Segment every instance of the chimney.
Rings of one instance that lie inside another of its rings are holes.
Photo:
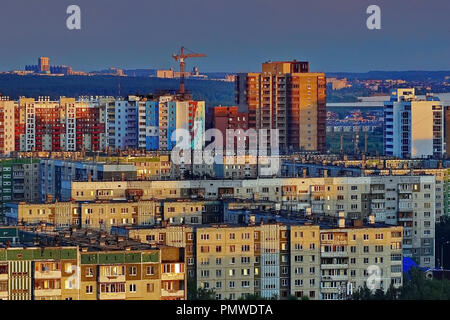
[[[303,178],[307,178],[307,169],[305,168],[303,168],[302,172],[303,170]]]
[[[82,250],[82,252],[87,252],[88,250],[88,248],[87,247],[83,247]]]
[[[125,174],[123,171],[121,175],[122,181],[125,181]]]
[[[91,175],[89,172],[87,177],[88,181],[88,182],[92,182]]]
[[[370,214],[368,217],[369,221],[370,226],[371,225],[375,224],[375,216],[374,214]]]
[[[339,211],[339,215],[338,224],[339,228],[345,228],[345,212],[343,211]]]
[[[327,178],[328,176],[328,170],[324,169],[326,170],[323,170],[323,174],[324,178]]]
[[[250,215],[249,218],[249,225],[254,225],[256,221],[256,219],[255,215]]]

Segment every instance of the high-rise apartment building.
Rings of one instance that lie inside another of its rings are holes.
[[[281,152],[296,151],[300,150],[307,151],[325,151],[325,138],[326,130],[325,126],[326,112],[326,78],[324,73],[309,73],[309,62],[299,62],[295,61],[271,62],[262,63],[262,73],[242,73],[237,75],[235,97],[240,112],[248,112],[248,127],[259,129],[279,129],[279,148]]]
[[[0,154],[9,155],[15,148],[14,135],[15,137],[14,118],[15,110],[16,106],[16,102],[10,100],[6,98],[0,99]]]
[[[100,122],[100,112],[96,106],[93,106],[84,101],[77,101],[73,98],[62,98],[58,101],[52,101],[47,97],[42,97],[37,100],[30,98],[21,98],[15,112],[15,151],[73,151],[90,150],[95,151],[99,150],[102,144],[100,141],[105,130],[105,124]]]
[[[0,212],[4,213],[6,207],[6,203],[10,201],[22,201],[35,202],[40,200],[41,181],[39,178],[39,159],[2,159],[0,162],[0,200],[1,204],[0,208]]]
[[[136,148],[154,151],[171,151],[175,146],[180,134],[176,129],[184,129],[188,131],[193,143],[203,145],[203,136],[205,129],[205,105],[204,101],[198,101],[190,100],[182,101],[173,95],[161,95],[153,97],[146,97],[130,96],[125,100],[118,100],[108,105],[108,123],[107,127],[108,139],[108,147],[124,149],[129,148]],[[172,140],[174,132],[176,140]]]
[[[38,66],[39,72],[46,73],[50,72],[50,59],[47,57],[40,57],[38,61]]]
[[[248,112],[239,112],[237,106],[224,107],[222,106],[218,106],[213,108],[213,118],[212,120],[213,124],[212,128],[219,130],[221,132],[223,140],[223,149],[225,149],[227,145],[233,144],[236,148],[238,146],[239,140],[238,142],[239,137],[234,136],[227,137],[227,130],[232,130],[237,131],[237,136],[241,131],[245,132],[249,128],[248,123]],[[248,140],[246,144],[248,146]]]
[[[385,117],[384,132],[384,144],[385,154],[389,156],[395,156],[401,158],[429,158],[427,157],[442,158],[445,151],[444,132],[444,109],[441,103],[437,97],[427,96],[425,100],[421,100],[416,97],[414,88],[408,89],[399,89],[392,91],[390,101],[385,102],[384,113]]]

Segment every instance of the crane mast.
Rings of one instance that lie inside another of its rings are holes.
[[[181,46],[180,53],[176,53],[172,56],[175,60],[175,61],[179,62],[180,66],[180,82],[179,93],[181,96],[185,96],[186,92],[185,87],[185,59],[197,57],[197,58],[202,57],[206,57],[206,54],[198,53],[190,53],[186,54],[185,52],[185,48]]]

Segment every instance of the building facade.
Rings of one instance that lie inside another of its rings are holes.
[[[395,156],[401,158],[426,158],[431,157],[438,158],[442,158],[445,152],[444,131],[444,112],[443,107],[438,98],[429,96],[424,100],[419,100],[415,95],[415,90],[413,89],[399,89],[392,91],[390,101],[385,102],[384,146],[386,155]]]
[[[281,152],[298,151],[325,151],[326,119],[326,76],[322,73],[309,73],[309,62],[299,62],[294,60],[287,62],[270,62],[262,63],[262,73],[244,73],[238,74],[236,82],[236,102],[241,112],[248,112],[248,127],[258,129],[279,129],[279,147]]]

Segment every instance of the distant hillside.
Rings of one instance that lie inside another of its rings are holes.
[[[408,81],[424,81],[431,80],[442,81],[446,76],[450,76],[450,71],[370,71],[365,73],[334,72],[326,73],[327,77],[336,77],[341,78],[345,77],[349,79],[358,79],[362,80],[371,79],[402,79]]]
[[[84,76],[68,76],[62,77],[36,76],[0,75],[0,92],[5,96],[9,96],[14,99],[18,99],[19,96],[36,97],[41,96],[49,96],[53,99],[57,99],[61,96],[72,97],[77,97],[81,95],[90,95],[119,96],[119,83],[120,85],[120,95],[125,96],[129,94],[140,94],[155,93],[161,90],[177,90],[179,86],[179,81],[175,79],[164,79],[144,77]],[[186,80],[186,88],[192,92],[194,99],[205,100],[207,106],[222,105],[234,105],[234,84],[227,82],[200,80]]]

